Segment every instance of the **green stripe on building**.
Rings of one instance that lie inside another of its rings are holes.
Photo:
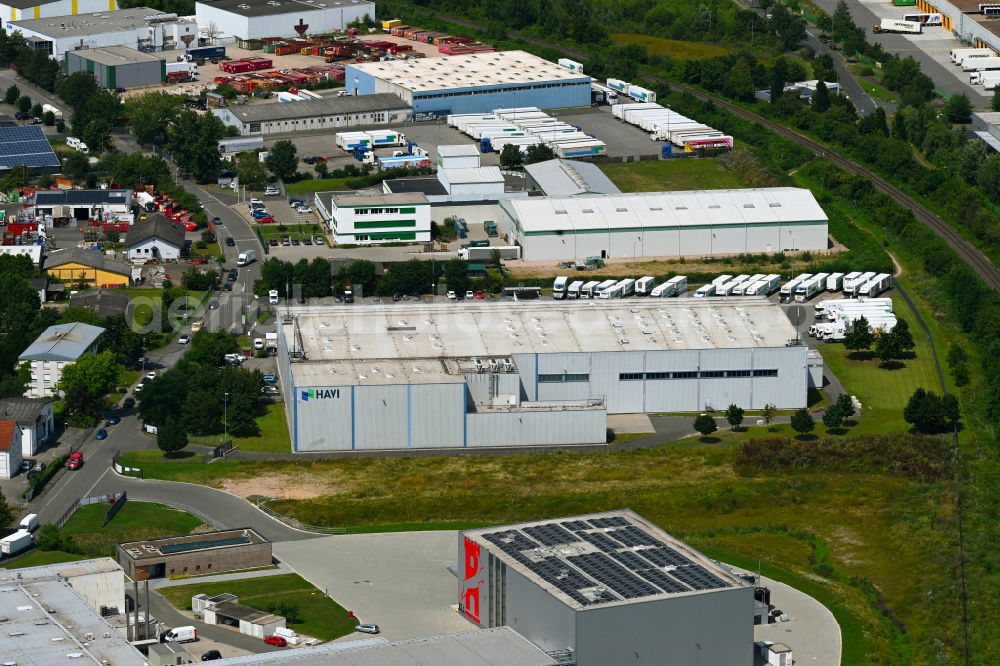
[[[385,221],[355,221],[355,229],[395,228],[398,227],[416,227],[416,220],[387,220]]]

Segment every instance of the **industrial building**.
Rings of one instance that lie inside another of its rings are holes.
[[[385,125],[404,122],[410,117],[410,109],[398,96],[391,94],[377,94],[364,96],[343,96],[289,103],[253,104],[213,109],[212,113],[226,125],[236,127],[240,136],[283,134],[305,131],[334,130],[340,128],[364,125]]]
[[[506,51],[421,59],[372,62],[347,65],[345,78],[347,89],[363,96],[378,93],[394,93],[411,106],[415,117],[487,112],[494,109],[520,107],[557,108],[591,106],[591,77],[575,73],[534,55],[521,51]]]
[[[175,261],[179,259],[185,244],[185,227],[180,223],[171,220],[161,213],[152,213],[145,219],[132,226],[128,232],[125,248],[128,258],[133,261],[157,261],[162,262]]]
[[[92,189],[88,190],[58,189],[37,191],[35,195],[34,214],[36,222],[44,222],[49,225],[72,221],[100,220],[106,222],[132,222],[134,218],[132,192],[127,189]]]
[[[54,396],[64,368],[73,363],[81,356],[96,350],[101,337],[106,329],[81,322],[74,322],[50,326],[30,345],[18,357],[19,362],[29,362],[31,377],[24,396],[30,398],[50,397]]]
[[[166,61],[160,57],[125,47],[104,47],[64,52],[64,73],[68,76],[79,71],[86,71],[93,74],[99,86],[112,90],[119,90],[153,86],[157,86],[166,80]]]
[[[122,286],[128,286],[133,279],[137,280],[141,275],[141,269],[137,270],[129,265],[106,256],[98,250],[79,248],[67,248],[54,251],[45,257],[44,270],[49,276],[72,285],[81,283],[100,288],[112,288]]]
[[[587,194],[621,194],[620,189],[594,163],[562,159],[553,159],[524,166],[528,190],[541,192],[543,195],[555,197],[573,196]]]
[[[458,535],[458,599],[460,612],[480,627],[509,626],[549,654],[579,666],[602,666],[613,664],[716,664],[753,666],[754,587],[633,512],[624,510],[582,516],[466,531]]]
[[[292,307],[280,311],[278,365],[294,451],[450,448],[605,443],[608,413],[668,412],[718,410],[734,403],[746,409],[760,409],[770,403],[784,410],[805,407],[810,379],[806,347],[796,344],[796,331],[780,308],[760,297],[734,301],[656,300],[549,301],[434,303]]]
[[[455,168],[478,168],[481,164],[481,153],[476,147],[470,144],[460,144],[456,145],[439,145],[437,148],[435,162],[438,169]]]
[[[74,16],[82,12],[84,13],[105,11],[112,12],[118,9],[116,0],[1,0],[0,5],[0,28],[6,29],[10,22],[26,19],[38,19],[46,17],[59,17]]]
[[[449,195],[474,195],[485,196],[503,194],[505,190],[505,180],[498,166],[483,166],[474,168],[439,168],[437,172],[438,179]]]
[[[131,579],[138,581],[182,575],[200,575],[270,566],[272,562],[271,542],[251,528],[242,528],[130,542],[119,543],[116,549],[117,559]]]
[[[4,662],[25,665],[69,663],[92,666],[138,664],[143,663],[142,655],[104,617],[117,615],[125,610],[125,588],[123,571],[110,557],[76,562],[22,568],[14,570],[0,569],[0,617],[4,618],[4,638],[2,652]]]
[[[522,258],[528,261],[573,261],[593,256],[608,258],[706,256],[803,251],[824,251],[828,249],[828,218],[810,191],[806,189],[782,187],[761,189],[715,190],[560,197],[540,197],[500,200],[498,205],[505,214],[498,219],[498,225],[510,243],[522,246]]]
[[[359,0],[338,0],[327,2],[320,2],[316,0],[270,0],[266,2],[249,3],[242,0],[212,0],[195,3],[195,12],[198,24],[203,27],[214,24],[224,37],[234,37],[240,40],[258,39],[268,37],[296,37],[308,34],[321,34],[345,30],[349,24],[365,17],[375,18],[375,2]]]
[[[8,22],[7,33],[20,32],[35,50],[41,50],[58,60],[63,60],[65,53],[73,50],[109,47],[127,47],[145,52],[161,51],[187,48],[187,43],[197,40],[198,26],[194,20],[177,16],[146,7],[139,7],[109,12],[107,3],[92,13],[68,15],[54,15],[37,18],[26,16],[21,20]]]
[[[196,614],[201,615],[205,623],[211,625],[221,624],[238,628],[241,634],[252,636],[261,639],[275,634],[275,629],[286,629],[286,618],[239,603],[238,597],[227,592],[210,597],[206,593],[192,596],[191,607]]]
[[[397,242],[401,241],[430,242],[431,226],[430,205],[425,195],[418,193],[375,195],[340,195],[329,193],[320,193],[315,196],[318,211],[327,222],[337,244]]]

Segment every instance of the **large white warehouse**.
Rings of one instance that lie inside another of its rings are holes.
[[[7,28],[9,22],[27,19],[37,19],[47,17],[58,17],[75,16],[82,13],[106,11],[112,12],[117,9],[117,0],[1,0],[0,5],[0,28]]]
[[[670,256],[710,256],[791,251],[822,251],[828,248],[828,217],[809,190],[784,187],[760,189],[718,190],[525,198],[501,200],[499,205],[506,215],[499,223],[511,242],[522,246],[522,258],[528,261],[572,261],[592,256],[611,258]]]
[[[367,17],[375,18],[375,2],[359,0],[331,0],[324,2],[313,0],[274,0],[251,2],[244,0],[211,0],[206,2],[195,2],[195,10],[198,24],[203,27],[215,25],[223,36],[231,36],[241,40],[256,39],[268,37],[299,37],[296,26],[305,26],[304,34],[322,34],[344,29],[352,22]]]
[[[536,301],[288,307],[279,330],[278,364],[295,451],[444,448],[605,443],[607,413],[698,411],[726,408],[731,402],[752,410],[770,403],[782,409],[805,407],[809,382],[807,348],[794,343],[795,331],[781,308],[762,299],[704,301],[691,299],[568,302]]]

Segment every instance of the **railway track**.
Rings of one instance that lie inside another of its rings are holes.
[[[949,245],[960,257],[993,290],[1000,291],[1000,272],[984,254],[946,222],[924,206],[878,175],[812,139],[780,124],[755,114],[737,105],[689,86],[647,73],[638,73],[637,78],[650,83],[666,85],[704,101],[709,101],[737,116],[758,124],[787,139],[792,141],[829,160],[839,167],[869,180],[876,189],[887,195],[899,204],[911,210],[917,220],[929,228]],[[523,42],[550,49],[569,57],[584,61],[591,56],[584,51],[536,38],[517,32],[508,32],[509,36]],[[416,7],[410,7],[414,11],[480,32],[484,27],[475,22],[446,15],[432,10]]]

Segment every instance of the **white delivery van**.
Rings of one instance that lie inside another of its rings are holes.
[[[268,295],[269,299],[269,304],[279,304],[279,294],[278,290],[274,290],[270,290]]]
[[[162,635],[163,642],[175,642],[179,643],[188,642],[193,642],[198,640],[197,633],[197,629],[193,626],[188,625],[173,628]]]
[[[32,513],[27,515],[20,521],[19,526],[21,530],[32,532],[39,528],[39,522],[37,514]]]

